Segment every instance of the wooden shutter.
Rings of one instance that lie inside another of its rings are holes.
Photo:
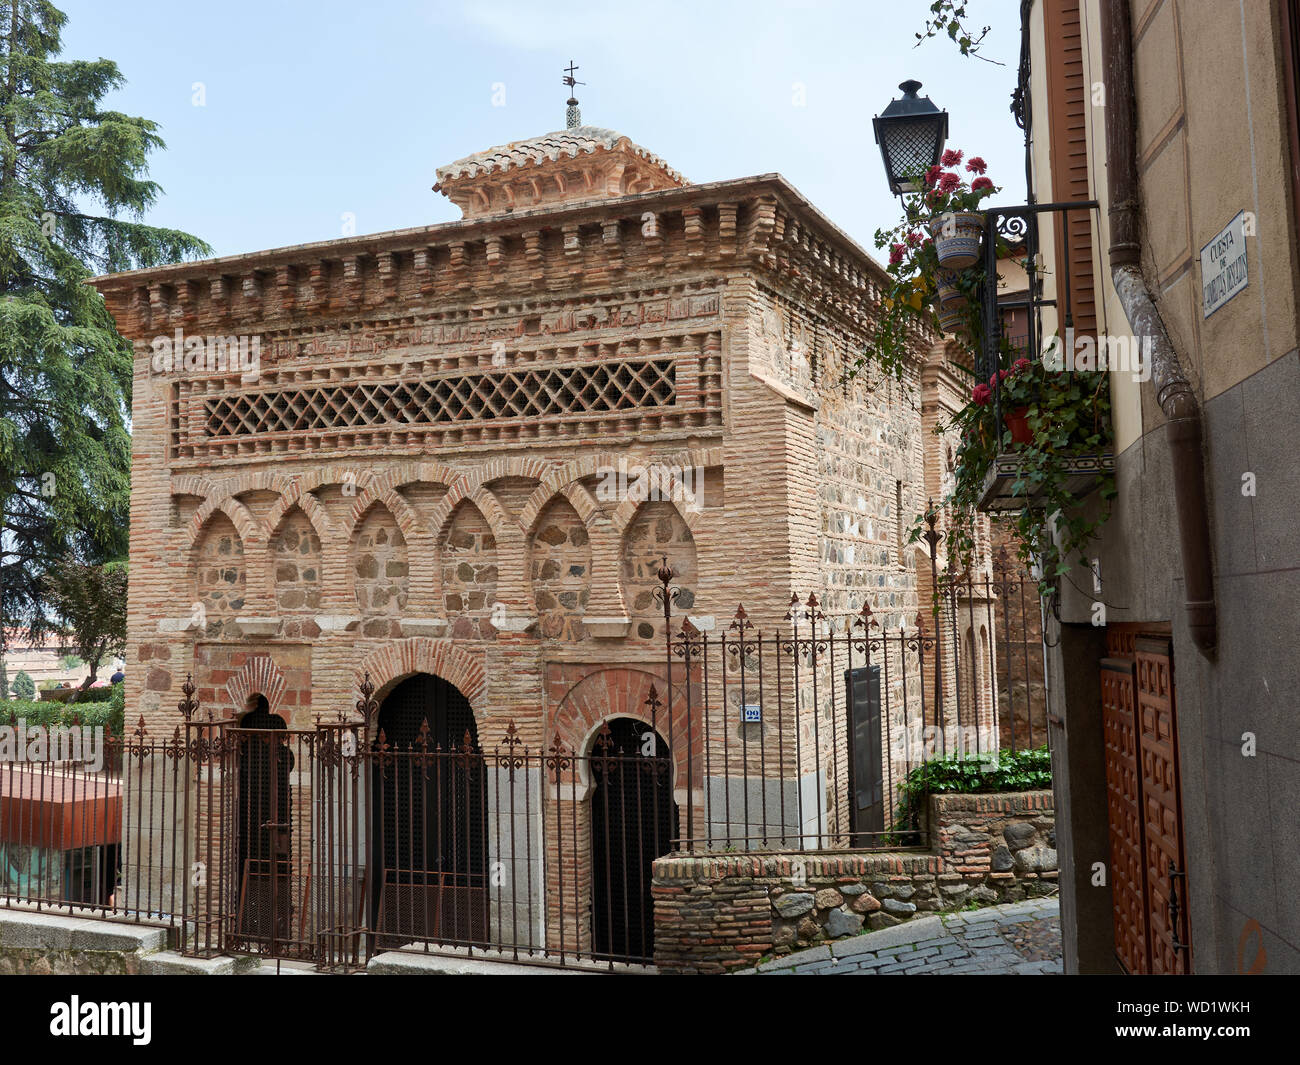
[[[1079,0],[1047,0],[1043,7],[1047,54],[1047,88],[1049,119],[1049,158],[1052,175],[1051,199],[1058,202],[1090,199],[1086,110],[1091,104],[1091,87],[1086,83],[1083,57],[1084,45]],[[1054,270],[1062,330],[1065,325],[1066,291],[1076,335],[1097,336],[1097,317],[1093,262],[1092,211],[1080,210],[1054,216],[1056,247]],[[1068,233],[1068,259],[1065,246]]]

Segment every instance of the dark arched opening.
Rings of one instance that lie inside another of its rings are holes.
[[[415,939],[467,944],[485,944],[488,920],[487,859],[487,776],[472,708],[462,692],[440,677],[419,673],[399,683],[385,699],[377,715],[374,742],[378,753],[372,780],[372,854],[377,873],[371,915],[385,948]]]
[[[235,733],[238,754],[237,851],[238,869],[237,932],[263,949],[273,949],[272,940],[284,942],[290,937],[291,913],[291,866],[292,810],[290,777],[295,763],[283,717],[270,712],[266,697],[259,695],[252,698],[252,708],[241,718]]]
[[[644,722],[630,718],[615,718],[602,727],[590,758],[594,786],[591,799],[592,852],[592,907],[594,948],[598,956],[623,960],[651,961],[653,957],[653,908],[651,896],[652,861],[668,852],[678,832],[678,809],[673,797],[671,755],[663,737]]]

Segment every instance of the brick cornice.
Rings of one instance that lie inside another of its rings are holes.
[[[104,295],[122,333],[137,340],[178,328],[246,332],[262,323],[281,327],[291,320],[368,316],[387,310],[397,313],[432,302],[511,297],[511,293],[566,290],[607,285],[628,268],[632,250],[667,276],[750,267],[787,281],[857,321],[867,318],[887,275],[865,250],[830,222],[779,175],[773,174],[362,236],[101,276],[90,281]],[[562,240],[567,265],[546,259],[543,242]],[[643,232],[646,215],[654,216],[658,224]]]

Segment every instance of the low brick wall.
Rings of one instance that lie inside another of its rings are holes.
[[[752,966],[762,957],[901,923],[920,913],[1007,902],[1056,892],[1056,862],[1053,800],[1050,790],[1024,793],[931,796],[929,812],[933,853],[796,852],[732,855],[669,855],[654,862],[652,885],[655,913],[655,962],[662,972],[719,973]]]

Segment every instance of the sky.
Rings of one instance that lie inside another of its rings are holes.
[[[218,4],[149,0],[55,0],[67,16],[63,58],[111,58],[127,80],[105,106],[157,121],[168,147],[151,158],[150,175],[165,191],[145,220],[194,233],[223,255],[343,237],[456,220],[460,211],[432,189],[435,168],[481,149],[565,127],[563,67],[575,61],[584,122],[624,133],[697,183],[778,171],[835,223],[873,253],[873,231],[896,223],[900,207],[888,192],[871,122],[910,77],[950,116],[949,145],[983,157],[1000,192],[994,203],[1024,200],[1023,136],[1008,111],[1019,53],[1018,0],[970,0],[971,23],[992,26],[982,52],[1004,66],[963,57],[946,37],[915,45],[929,9],[928,0],[702,0],[519,2],[515,0],[225,0]]]

